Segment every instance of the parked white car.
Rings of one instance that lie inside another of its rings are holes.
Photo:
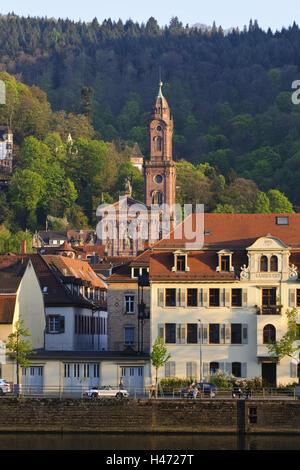
[[[108,385],[104,386],[98,387],[100,388],[95,387],[86,391],[83,395],[84,397],[101,398],[105,398],[106,397],[111,398],[115,397],[116,398],[125,398],[129,396],[129,394],[127,390],[122,389]]]
[[[9,383],[5,380],[4,379],[0,379],[0,395],[5,395],[3,394],[9,393],[11,392],[11,388]]]

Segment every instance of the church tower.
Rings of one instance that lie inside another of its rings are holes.
[[[149,146],[149,159],[144,161],[144,189],[145,187],[144,200],[145,204],[148,208],[152,204],[166,204],[172,207],[175,203],[176,171],[175,163],[172,158],[172,145],[173,121],[167,101],[162,93],[162,82],[160,81],[158,94],[152,108],[151,119],[148,126]]]

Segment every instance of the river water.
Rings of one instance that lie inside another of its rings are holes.
[[[189,434],[125,434],[74,433],[0,433],[0,450],[117,450],[123,451],[128,450],[243,450],[300,450],[300,435],[257,435],[239,436],[235,435]]]

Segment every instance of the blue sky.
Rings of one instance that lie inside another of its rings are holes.
[[[214,20],[224,28],[235,26],[242,28],[245,24],[248,25],[250,18],[257,19],[260,26],[266,30],[270,25],[272,30],[281,29],[282,26],[288,26],[294,22],[300,23],[299,0],[167,0],[57,0],[45,1],[37,0],[9,0],[3,7],[0,3],[0,13],[5,14],[12,11],[19,15],[26,16],[40,16],[70,18],[75,20],[90,21],[96,16],[100,23],[107,17],[117,21],[120,17],[124,22],[129,18],[140,23],[145,22],[153,15],[161,26],[168,24],[172,16],[177,16],[185,24],[203,23],[211,25]]]

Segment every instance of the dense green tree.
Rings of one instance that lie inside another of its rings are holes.
[[[294,212],[293,207],[291,203],[284,194],[277,190],[269,190],[267,193],[270,203],[270,212],[275,213],[290,213]]]

